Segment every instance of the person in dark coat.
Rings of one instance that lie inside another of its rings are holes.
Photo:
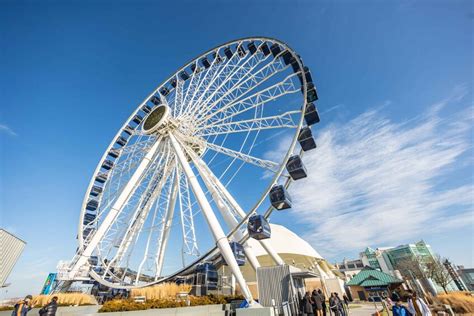
[[[326,316],[327,311],[326,300],[325,296],[321,289],[318,289],[318,294],[320,295],[322,303],[322,306],[323,316]]]
[[[392,308],[392,310],[393,316],[411,316],[411,314],[406,307],[401,304],[400,300],[397,300]]]
[[[322,316],[322,299],[318,292],[315,290],[313,290],[311,298],[312,298],[313,304],[314,315],[317,316]]]
[[[26,316],[29,311],[33,308],[32,303],[32,297],[31,295],[27,295],[24,300],[23,300],[16,304],[15,305],[11,315],[14,316]]]
[[[340,310],[339,307],[339,300],[336,295],[336,293],[331,293],[331,296],[329,300],[329,306],[332,313],[336,316],[341,316]]]
[[[57,304],[58,298],[57,296],[54,296],[51,301],[51,302],[46,305],[39,310],[39,314],[42,316],[55,316],[58,306]]]
[[[306,292],[304,297],[303,298],[303,315],[313,315],[313,313],[312,300],[309,292]]]

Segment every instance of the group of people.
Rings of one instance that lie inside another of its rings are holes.
[[[393,316],[432,316],[431,312],[428,306],[422,298],[417,296],[416,292],[410,290],[407,300],[408,305],[407,307],[403,305],[401,299],[395,291],[392,295],[392,300],[395,304],[392,306],[392,310]]]
[[[14,316],[27,316],[28,312],[33,308],[33,299],[31,295],[27,295],[24,300],[21,301],[16,304],[15,305],[11,315]],[[55,316],[58,306],[58,297],[54,296],[50,302],[39,310],[39,316]]]
[[[304,296],[300,300],[300,312],[304,315],[326,316],[328,311],[326,302],[326,298],[324,294],[321,289],[316,290],[316,289],[311,292],[306,292]],[[329,308],[331,315],[340,316],[347,316],[347,312],[348,308],[349,300],[345,294],[344,294],[342,299],[340,298],[338,293],[331,293],[329,300]]]

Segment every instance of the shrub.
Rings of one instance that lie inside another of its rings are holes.
[[[455,313],[474,313],[474,297],[468,292],[451,292],[447,294],[440,294],[434,299],[442,304],[446,304],[451,306],[451,307]]]
[[[168,297],[169,298],[152,299],[142,303],[135,302],[133,299],[118,299],[105,302],[103,306],[99,309],[99,313],[108,312],[133,311],[151,309],[170,308],[183,307],[187,306],[187,302]],[[194,296],[189,296],[189,306],[198,306],[218,304],[225,304],[235,299],[243,299],[243,296],[226,296],[211,295],[207,296],[198,297]]]

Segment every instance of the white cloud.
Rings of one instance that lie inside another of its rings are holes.
[[[371,110],[343,124],[338,123],[316,132],[318,148],[305,154],[304,161],[310,177],[292,184],[290,191],[295,204],[290,214],[299,219],[306,227],[304,237],[325,255],[332,256],[341,251],[364,249],[367,245],[397,244],[405,240],[424,237],[429,233],[441,233],[446,229],[473,224],[473,200],[474,192],[472,179],[460,173],[461,181],[450,182],[454,178],[453,174],[463,167],[471,170],[472,161],[461,156],[473,148],[469,137],[472,132],[473,115],[470,110],[444,117],[440,115],[446,105],[461,100],[465,92],[458,88],[449,98],[433,106],[427,114],[403,123],[396,123],[384,117],[379,110]],[[276,153],[266,153],[268,159]]]
[[[0,132],[6,133],[7,134],[11,136],[17,136],[17,132],[16,134],[11,128],[4,124],[0,124]]]

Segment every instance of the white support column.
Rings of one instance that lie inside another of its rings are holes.
[[[210,172],[207,166],[203,166],[204,164],[200,158],[193,154],[193,159],[196,163],[195,165],[205,183],[213,198],[226,223],[230,229],[234,229],[239,223],[238,221],[228,208],[216,187],[217,186],[224,186],[214,177],[212,177],[212,172]],[[244,246],[244,252],[250,263],[255,271],[260,267],[258,260],[253,253],[250,245],[246,241],[243,246]],[[239,229],[235,234],[236,241],[241,240],[244,236]]]
[[[73,279],[78,271],[87,261],[100,241],[107,232],[114,221],[135,191],[137,185],[140,181],[143,175],[152,161],[152,159],[158,150],[161,142],[161,137],[159,137],[153,145],[140,163],[132,176],[118,197],[100,226],[89,243],[71,269],[70,274],[70,278]]]
[[[218,247],[222,255],[226,261],[240,286],[243,294],[250,305],[254,303],[252,295],[241,272],[225,234],[204,193],[197,179],[190,166],[181,146],[176,139],[170,132],[169,136],[172,145],[175,151],[176,155],[194,193],[196,199],[204,215]]]
[[[174,181],[171,195],[171,199],[169,203],[169,206],[166,218],[164,223],[163,234],[161,237],[161,244],[159,250],[156,272],[155,281],[161,274],[163,266],[164,256],[171,227],[172,221],[174,214],[176,200],[178,189],[179,181],[178,177],[178,173],[176,170],[173,180]]]
[[[211,177],[224,195],[231,205],[242,218],[243,218],[247,215],[243,210],[238,203],[219,180],[212,172],[204,162],[199,157],[199,165],[205,169],[207,174]],[[285,264],[283,260],[279,255],[273,248],[268,240],[260,240],[259,242],[266,251],[277,265],[281,265]]]

